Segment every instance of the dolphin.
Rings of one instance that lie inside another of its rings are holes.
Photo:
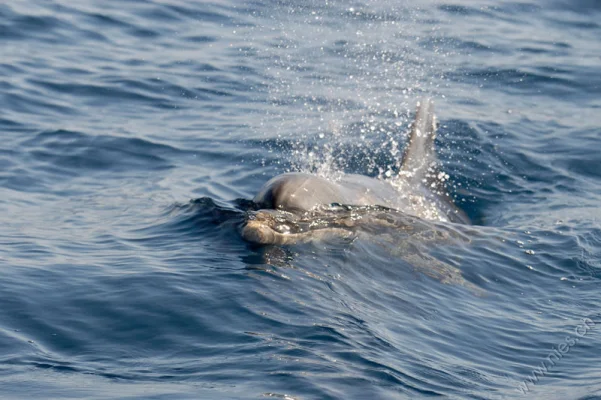
[[[432,99],[424,99],[418,102],[415,118],[411,126],[408,144],[405,149],[398,174],[391,179],[380,179],[354,174],[348,174],[335,181],[311,174],[296,172],[279,175],[266,182],[253,200],[260,210],[249,214],[241,230],[242,237],[250,242],[258,244],[288,244],[317,240],[325,236],[350,237],[359,219],[363,227],[369,223],[383,225],[391,222],[385,211],[394,212],[396,227],[406,227],[418,224],[420,219],[442,222],[470,224],[470,220],[463,210],[456,206],[446,190],[444,181],[449,178],[439,167],[434,146],[437,125]],[[343,212],[340,207],[351,210],[356,212]],[[362,210],[358,219],[357,210]]]

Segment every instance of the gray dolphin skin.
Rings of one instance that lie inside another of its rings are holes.
[[[449,177],[439,169],[434,144],[437,123],[433,110],[433,103],[429,98],[419,102],[398,175],[385,180],[359,175],[349,174],[336,181],[305,173],[288,173],[276,176],[266,183],[253,200],[262,209],[250,214],[242,228],[241,234],[247,241],[259,244],[288,244],[317,240],[325,236],[351,236],[359,218],[363,227],[367,223],[386,224],[386,218],[373,217],[385,210],[425,220],[470,224],[468,216],[455,205],[446,191],[444,181]],[[361,218],[340,215],[339,206],[351,206],[363,210]],[[367,208],[378,212],[369,214]],[[291,224],[297,228],[291,229]]]

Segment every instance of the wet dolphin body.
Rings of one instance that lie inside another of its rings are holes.
[[[317,239],[324,234],[348,235],[351,222],[348,218],[332,227],[301,232],[291,232],[278,228],[281,217],[294,219],[303,214],[315,216],[320,214],[316,210],[335,204],[353,206],[379,206],[424,219],[469,224],[469,219],[463,211],[456,207],[444,188],[444,178],[448,177],[437,168],[437,160],[434,148],[436,125],[432,101],[428,99],[419,103],[399,173],[396,178],[397,188],[387,181],[360,175],[347,175],[335,182],[318,176],[304,173],[288,173],[276,176],[266,183],[253,200],[261,207],[260,211],[250,215],[242,228],[242,237],[251,242],[261,244],[285,244]]]

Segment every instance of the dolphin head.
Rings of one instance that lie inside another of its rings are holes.
[[[275,177],[266,183],[258,194],[254,197],[254,202],[258,204],[261,208],[295,211],[308,211],[320,205],[336,203],[344,203],[345,199],[338,185],[323,178],[305,173],[287,173]]]

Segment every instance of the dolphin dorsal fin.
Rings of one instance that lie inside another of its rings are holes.
[[[408,144],[405,150],[399,174],[401,179],[407,182],[413,189],[422,188],[429,194],[429,199],[438,205],[438,208],[444,211],[450,221],[466,224],[471,223],[469,218],[454,202],[447,192],[445,182],[448,176],[442,172],[435,152],[434,143],[436,135],[437,121],[433,109],[433,101],[427,97],[418,103],[415,119],[412,125]]]
[[[430,178],[435,176],[437,167],[437,160],[434,145],[434,141],[436,134],[436,118],[433,111],[433,101],[428,98],[421,100],[418,104],[415,119],[412,125],[408,145],[406,146],[400,171],[403,176],[411,182],[418,183],[429,183],[422,180],[430,181]]]

